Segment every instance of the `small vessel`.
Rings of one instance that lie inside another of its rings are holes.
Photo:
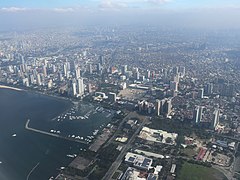
[[[97,133],[100,131],[97,129],[95,130],[94,130],[93,134],[94,136],[98,134]]]
[[[67,157],[74,158],[74,155],[69,155],[68,153]]]
[[[14,134],[13,133],[12,137],[16,137],[18,135]]]

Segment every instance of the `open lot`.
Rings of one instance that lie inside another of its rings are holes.
[[[207,160],[209,162],[214,163],[220,166],[229,166],[230,164],[230,157],[227,156],[223,154],[217,153],[213,154],[215,153],[211,152],[208,157]]]
[[[181,180],[225,180],[226,178],[222,173],[212,168],[205,167],[200,165],[188,163],[189,162],[185,162],[182,167],[179,174],[178,175],[178,179]]]
[[[83,157],[79,156],[77,157],[71,162],[69,166],[74,168],[76,169],[83,170],[87,168],[90,164],[91,161]]]
[[[144,90],[138,89],[134,89],[126,88],[126,89],[119,91],[121,92],[117,95],[119,96],[126,100],[136,100],[140,99],[145,95],[146,91]]]

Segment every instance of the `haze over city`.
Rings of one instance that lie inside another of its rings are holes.
[[[40,1],[22,0],[14,0],[10,1],[4,0],[0,2],[0,12],[1,30],[10,29],[16,30],[43,27],[75,26],[90,25],[113,25],[148,24],[160,26],[164,27],[183,28],[226,29],[239,28],[240,24],[238,18],[240,15],[240,2],[237,0],[198,0],[194,1],[188,0],[68,0],[60,0],[62,1],[54,0],[49,1],[47,0]]]

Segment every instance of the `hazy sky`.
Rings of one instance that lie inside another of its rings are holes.
[[[240,6],[240,0],[1,0],[0,4],[1,8],[9,8],[13,7],[20,8],[70,8],[78,7],[98,8],[149,8],[159,6],[164,6],[164,8],[177,8],[175,9],[184,8],[206,8],[227,7]]]
[[[9,28],[25,28],[43,26],[79,25],[90,24],[133,24],[146,23],[165,26],[186,27],[222,28],[240,28],[240,0],[0,0],[0,31]]]

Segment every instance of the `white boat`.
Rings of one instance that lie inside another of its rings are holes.
[[[93,134],[94,136],[98,134],[97,133],[100,131],[98,130],[94,130]]]
[[[18,135],[14,134],[13,133],[12,137],[16,137]]]
[[[69,155],[68,153],[67,157],[74,158],[74,155]]]

